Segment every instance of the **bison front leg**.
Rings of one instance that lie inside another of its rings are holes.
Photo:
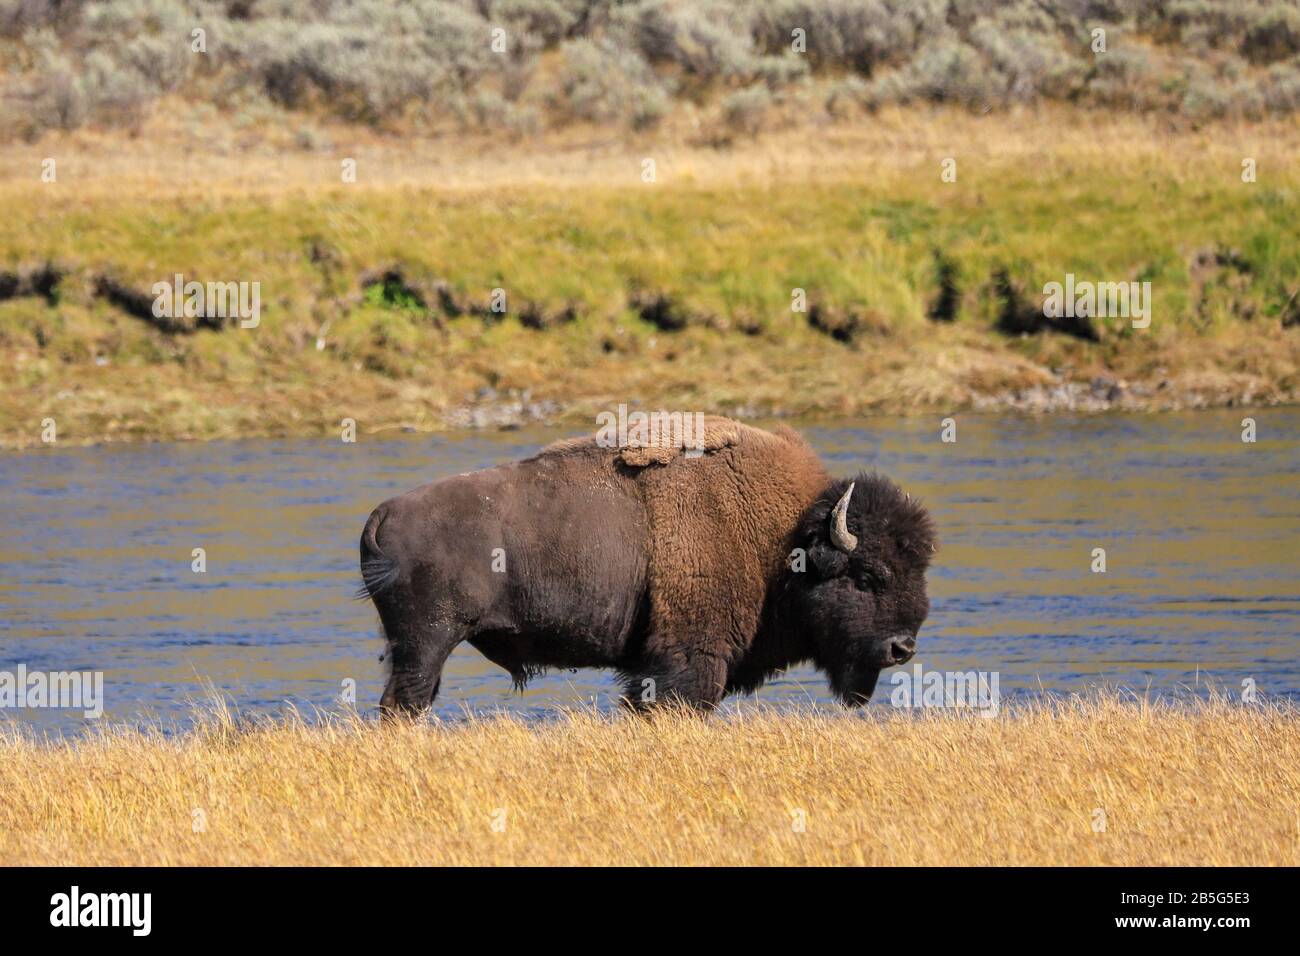
[[[710,711],[717,707],[724,695],[727,669],[724,661],[713,655],[701,653],[691,656],[677,655],[654,666],[629,681],[624,701],[627,706],[638,711],[645,711],[662,704],[685,706],[703,711]]]

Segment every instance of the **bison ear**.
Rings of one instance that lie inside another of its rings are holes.
[[[809,559],[819,578],[825,580],[840,576],[846,573],[848,568],[848,557],[842,551],[830,545],[819,542],[810,547],[808,551]]]

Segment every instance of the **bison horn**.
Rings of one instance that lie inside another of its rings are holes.
[[[831,522],[830,533],[833,544],[840,550],[852,554],[859,540],[848,531],[846,519],[848,505],[856,483],[850,483],[847,490],[834,507],[830,516]]]

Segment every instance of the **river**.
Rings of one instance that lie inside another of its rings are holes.
[[[1154,695],[1254,688],[1262,695],[1300,696],[1300,409],[1281,408],[1131,416],[1041,417],[960,414],[955,442],[941,442],[939,416],[795,424],[837,474],[878,468],[931,506],[942,542],[930,578],[932,611],[909,669],[997,672],[1002,696],[1083,691],[1106,683]],[[515,459],[575,430],[361,437],[355,445],[327,439],[52,447],[0,454],[0,671],[102,671],[106,719],[183,726],[210,685],[244,714],[276,713],[288,703],[310,713],[340,709],[340,695],[354,685],[358,709],[373,712],[383,685],[377,619],[369,603],[355,601],[357,538],[370,508],[388,497],[439,477]],[[502,709],[539,717],[567,705],[611,706],[618,686],[602,672],[553,672],[514,694],[509,677],[465,644],[449,662],[435,710],[443,717]],[[758,700],[833,707],[822,677],[803,666],[771,681]],[[81,711],[29,707],[0,713],[37,729],[63,735],[87,726]],[[1241,441],[1242,418],[1257,421],[1258,442]],[[891,671],[877,689],[877,706],[887,706]],[[195,548],[205,550],[206,572],[191,570]],[[1106,572],[1094,572],[1096,548],[1105,549]]]

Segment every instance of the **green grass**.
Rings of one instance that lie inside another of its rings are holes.
[[[576,301],[586,313],[608,314],[624,307],[632,285],[669,293],[695,312],[733,319],[752,311],[777,331],[790,312],[791,288],[800,287],[831,306],[879,308],[894,325],[919,321],[932,284],[931,250],[941,249],[970,281],[966,305],[980,306],[979,286],[1000,261],[1031,288],[1071,270],[1081,276],[1152,279],[1165,325],[1188,318],[1187,258],[1198,248],[1235,247],[1249,264],[1252,289],[1262,304],[1280,306],[1279,292],[1300,277],[1300,253],[1294,216],[1297,176],[1275,186],[1161,181],[1157,170],[1130,169],[1122,176],[1096,169],[1060,179],[991,173],[988,184],[949,190],[902,175],[884,184],[784,185],[722,189],[658,186],[615,189],[511,190],[505,194],[451,195],[430,189],[349,192],[340,186],[322,196],[165,204],[41,199],[13,209],[0,228],[0,259],[10,263],[52,260],[83,270],[111,268],[143,289],[178,270],[188,277],[260,280],[273,327],[284,326],[324,298],[355,292],[358,275],[383,264],[400,264],[411,276],[444,278],[459,294],[485,302],[492,288],[504,287],[512,300],[556,307]],[[313,243],[333,253],[338,266],[324,270],[308,258]],[[382,297],[372,304],[401,306]]]
[[[940,184],[936,169],[897,167],[858,181],[734,185],[646,184],[446,190],[419,187],[298,189],[221,199],[100,197],[89,203],[70,189],[14,191],[0,225],[0,269],[53,261],[68,270],[55,303],[32,297],[0,302],[0,343],[14,374],[3,434],[5,444],[28,444],[32,419],[55,411],[62,391],[68,437],[199,437],[246,432],[249,418],[211,407],[232,390],[269,387],[278,392],[252,431],[284,435],[330,429],[345,398],[360,403],[374,428],[403,421],[438,428],[446,412],[484,385],[554,400],[579,418],[611,401],[662,401],[726,412],[742,406],[800,415],[886,407],[956,407],[975,396],[1040,382],[1057,366],[1135,376],[1187,363],[1260,382],[1282,401],[1295,396],[1295,331],[1282,329],[1282,314],[1300,284],[1296,169],[1275,170],[1265,183],[1243,184],[1233,167],[1208,162],[1191,176],[1147,155],[964,167],[959,184]],[[1051,335],[1009,340],[991,330],[1001,305],[990,277],[1002,265],[1033,303],[1044,283],[1072,272],[1081,279],[1152,282],[1153,327],[1139,334],[1123,320],[1098,320],[1103,341],[1093,346]],[[188,279],[261,282],[262,326],[169,337],[90,294],[90,277],[107,272],[142,292],[179,271]],[[858,321],[851,342],[835,341],[790,309],[796,287],[827,315]],[[952,265],[960,293],[951,329],[926,319],[940,284],[936,254]],[[683,331],[657,330],[629,306],[637,296],[665,295],[688,322]],[[200,405],[179,429],[157,410],[152,395],[164,382]],[[906,381],[939,376],[918,393],[882,394],[872,378],[891,371]],[[536,331],[518,321],[530,304],[552,319],[571,307],[577,319]],[[1239,264],[1191,274],[1197,252],[1233,251]],[[395,265],[408,283],[361,288],[361,275]],[[432,291],[440,281],[469,313],[456,318],[443,314]],[[506,315],[483,314],[496,288],[506,292]],[[110,394],[107,401],[82,400],[97,381]]]

